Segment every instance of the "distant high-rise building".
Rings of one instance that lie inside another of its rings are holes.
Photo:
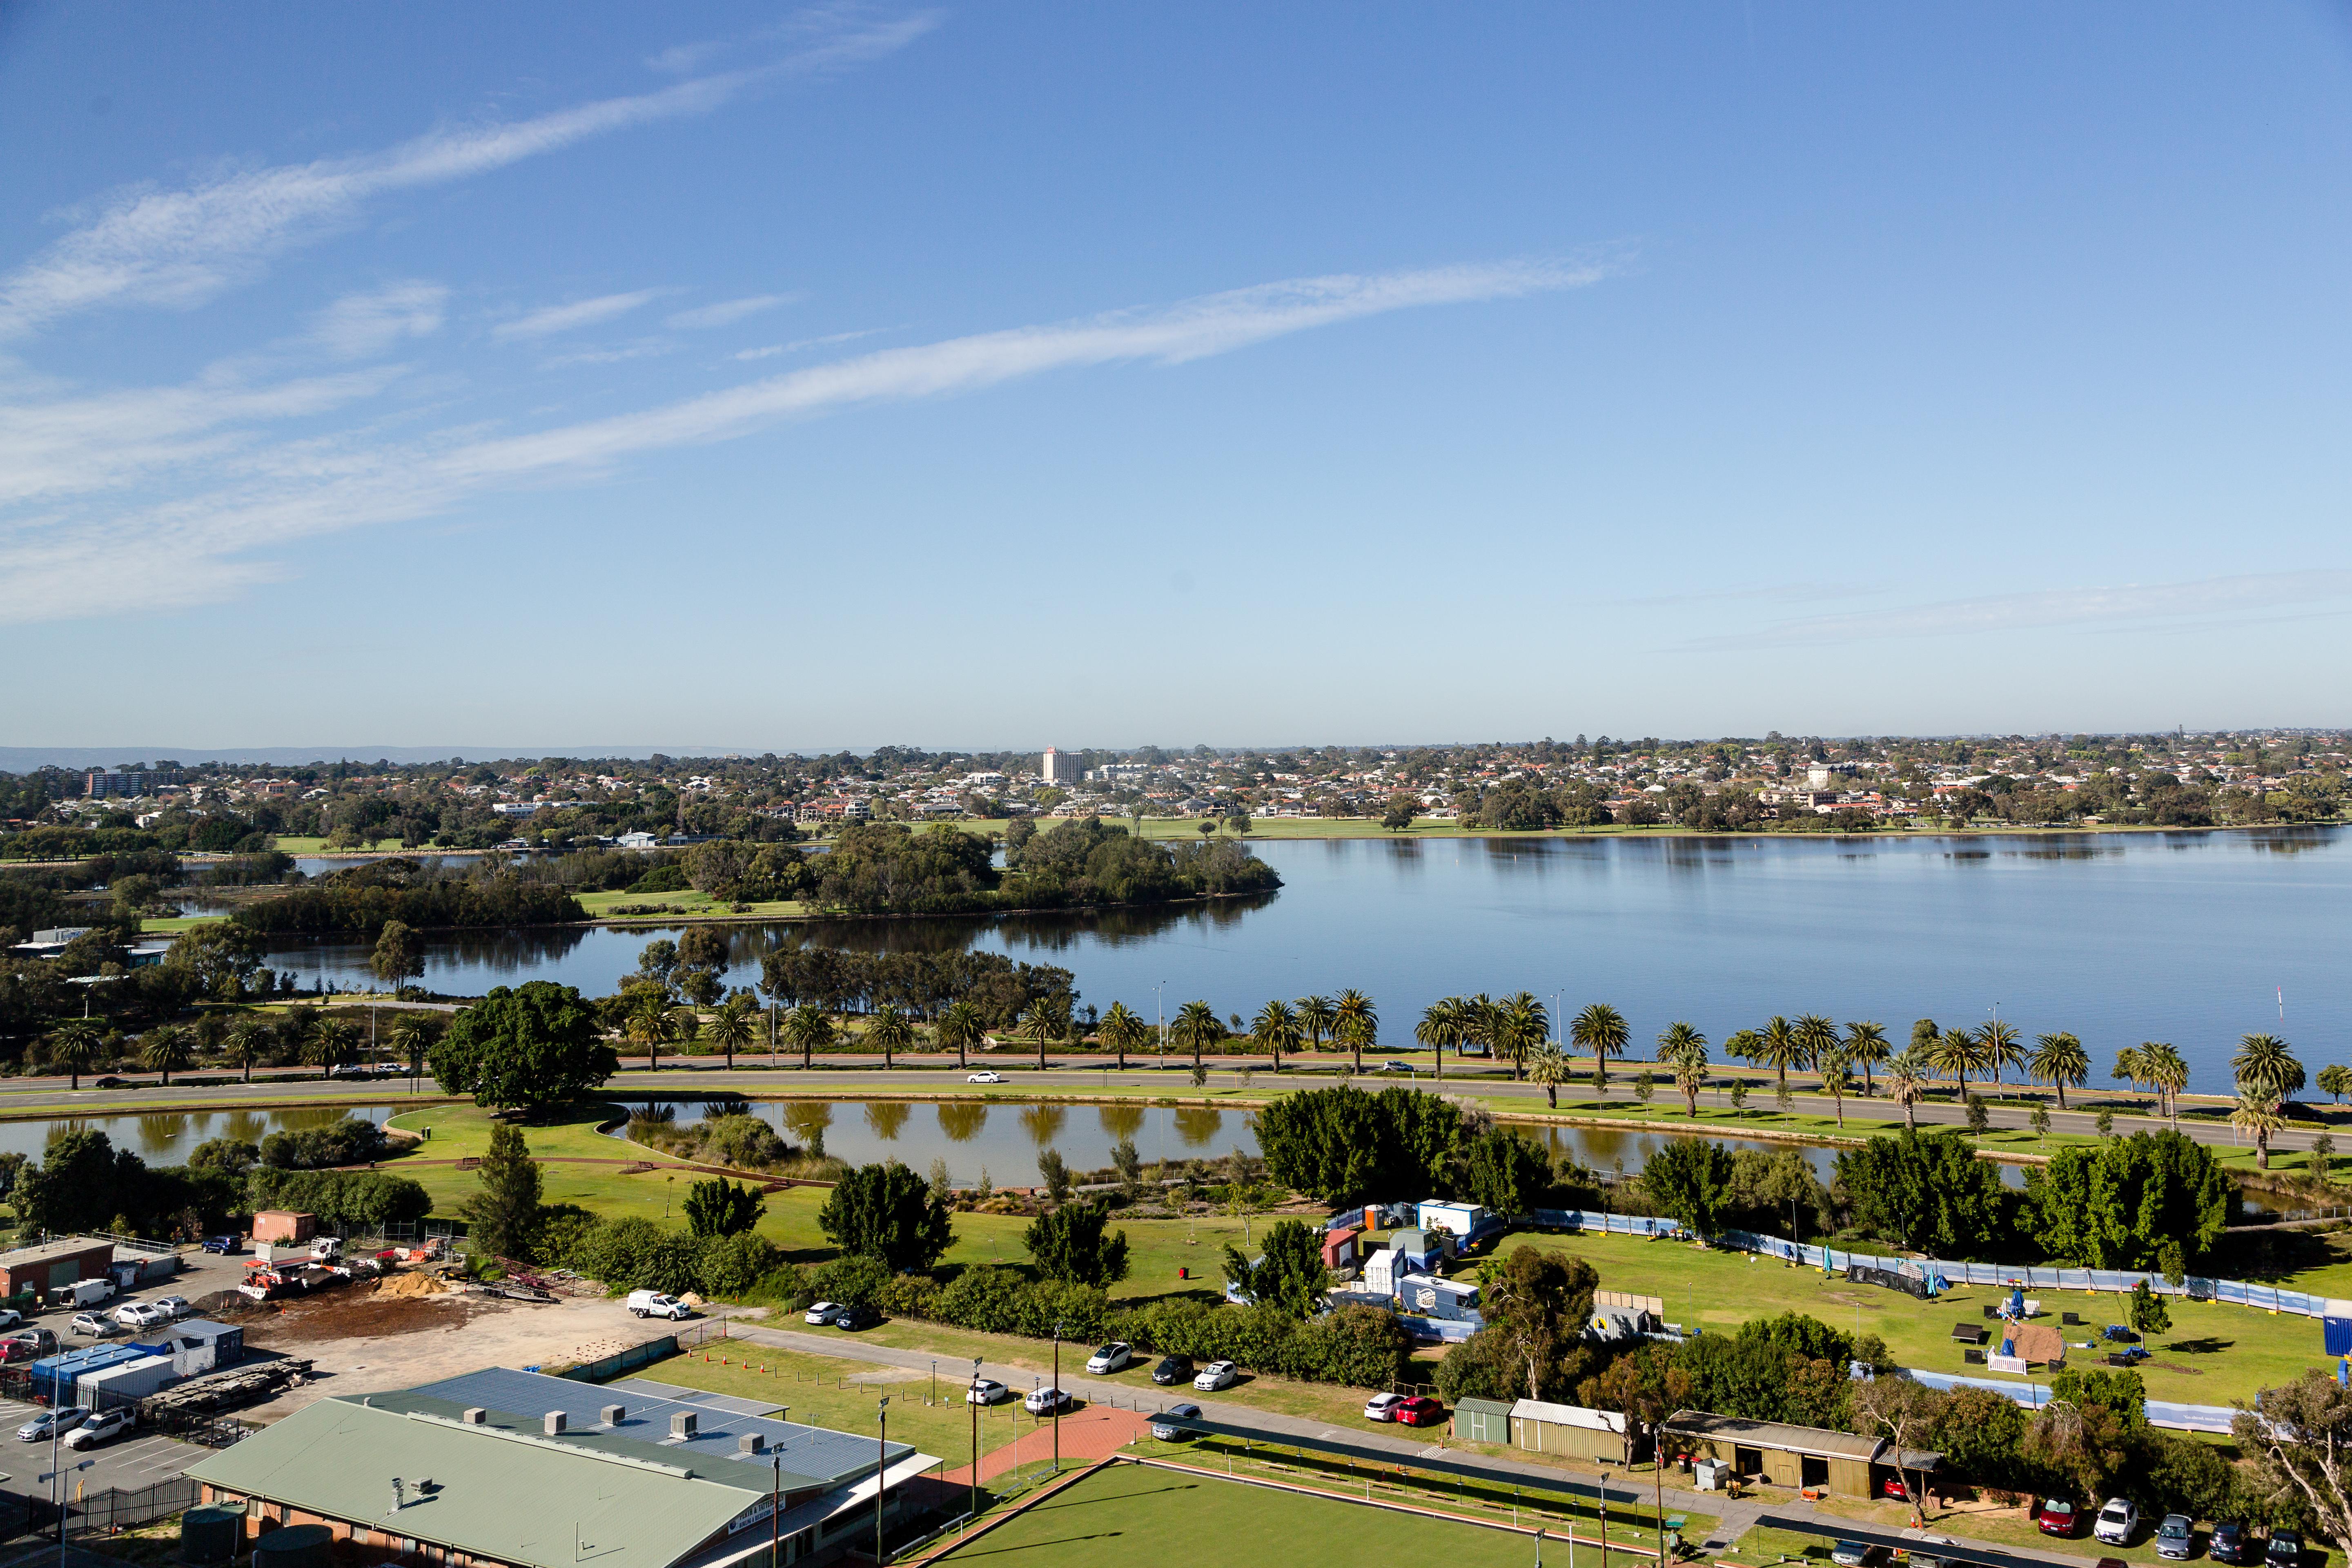
[[[1076,784],[1081,777],[1083,759],[1081,754],[1049,747],[1043,753],[1041,766],[1042,780],[1047,784],[1066,787]]]

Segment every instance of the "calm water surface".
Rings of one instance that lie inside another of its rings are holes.
[[[257,1143],[268,1133],[331,1125],[350,1115],[381,1123],[406,1107],[388,1105],[120,1115],[0,1122],[0,1150],[40,1159],[50,1140],[68,1131],[86,1129],[104,1131],[117,1149],[129,1149],[151,1165],[183,1164],[193,1149],[211,1139],[226,1137]]]
[[[1279,894],[1212,908],[1007,921],[817,921],[734,928],[730,984],[755,983],[761,954],[784,942],[814,942],[869,949],[983,949],[1072,968],[1085,1003],[1124,1001],[1148,1018],[1196,996],[1246,1017],[1267,999],[1360,987],[1376,998],[1388,1037],[1404,1038],[1423,1006],[1450,993],[1533,991],[1567,1012],[1602,999],[1624,1011],[1640,1043],[1679,1017],[1717,1039],[1775,1013],[1824,1012],[1841,1020],[1878,1019],[1900,1043],[1917,1016],[1971,1026],[1997,1014],[2026,1033],[2072,1029],[2105,1065],[2119,1046],[2169,1039],[2191,1062],[2196,1089],[2225,1089],[2228,1057],[2241,1034],[2281,1027],[2311,1068],[2343,1057],[2352,1015],[2342,976],[2352,927],[2352,832],[2320,827],[2255,832],[1891,839],[1599,838],[1279,841],[1253,846],[1286,879]],[[543,978],[607,994],[656,931],[597,930],[450,934],[433,941],[426,983],[453,994]],[[366,978],[367,949],[354,943],[283,949],[278,965],[356,984]]]

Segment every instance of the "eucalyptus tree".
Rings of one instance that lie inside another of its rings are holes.
[[[703,1020],[699,1012],[693,1006],[681,1005],[670,1010],[671,1038],[679,1045],[680,1054],[685,1054],[689,1047],[700,1037],[703,1028]]]
[[[1350,1050],[1353,1070],[1360,1075],[1362,1069],[1362,1054],[1365,1048],[1377,1043],[1379,1021],[1377,1010],[1372,999],[1357,988],[1348,988],[1341,992],[1334,1006],[1330,1032],[1333,1038]]]
[[[2035,1047],[2027,1063],[2027,1069],[2033,1080],[2053,1086],[2061,1110],[2067,1108],[2066,1092],[2067,1087],[2085,1087],[2091,1065],[2088,1054],[2079,1037],[2066,1031],[2042,1033],[2036,1037]]]
[[[1570,1026],[1571,1042],[1593,1055],[1595,1089],[1606,1089],[1608,1058],[1613,1054],[1622,1055],[1630,1038],[1630,1030],[1622,1014],[1607,1003],[1594,1003],[1580,1010]]]

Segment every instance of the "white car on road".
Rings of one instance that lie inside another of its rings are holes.
[[[171,1314],[157,1306],[143,1302],[131,1302],[116,1309],[113,1315],[117,1322],[125,1328],[136,1331],[163,1325],[171,1321]]]
[[[1192,1386],[1200,1392],[1217,1392],[1231,1386],[1236,1378],[1238,1368],[1235,1363],[1228,1360],[1219,1360],[1210,1363],[1194,1377]]]
[[[984,1069],[968,1075],[967,1082],[978,1084],[999,1084],[1005,1081],[1002,1075],[992,1070]]]

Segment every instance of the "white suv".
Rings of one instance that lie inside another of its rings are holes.
[[[1113,1342],[1097,1350],[1086,1363],[1086,1372],[1097,1374],[1115,1373],[1126,1367],[1132,1359],[1131,1348],[1126,1342]]]
[[[1236,1363],[1229,1360],[1220,1360],[1212,1363],[1195,1376],[1192,1386],[1200,1392],[1216,1392],[1231,1386],[1239,1372]]]
[[[2127,1499],[2117,1497],[2107,1500],[2096,1517],[2094,1529],[2095,1537],[2101,1542],[2115,1545],[2126,1545],[2139,1522],[2136,1506]]]

